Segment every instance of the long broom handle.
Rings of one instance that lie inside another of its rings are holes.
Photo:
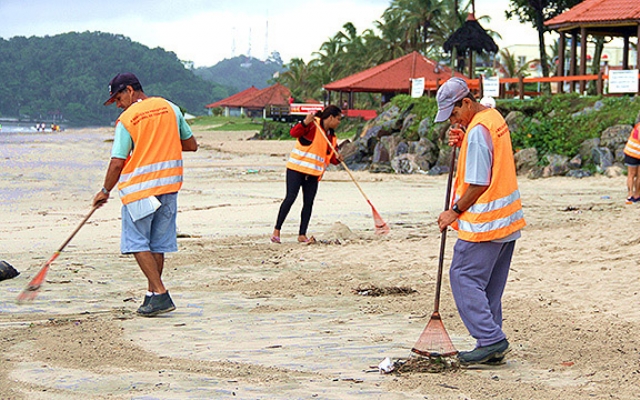
[[[355,184],[365,199],[366,201],[370,203],[370,201],[365,193],[358,183],[350,170],[346,164],[343,160],[339,160],[344,169],[346,170],[351,179]],[[320,132],[331,149],[337,156],[339,153],[335,148],[318,123],[314,117],[314,123]]]
[[[434,312],[439,312],[440,297],[444,259],[444,255],[446,243],[446,239],[447,227],[441,233],[441,240],[439,258],[437,279],[436,286],[436,291],[434,303]],[[456,148],[454,145],[451,155],[450,170],[449,170],[446,193],[444,208],[444,212],[448,210],[450,205],[451,192],[452,188],[453,172],[455,166],[456,152]]]
[[[57,253],[59,253],[63,251],[63,250],[73,238],[77,233],[84,225],[95,211],[96,211],[98,207],[94,206],[90,211],[79,224],[66,240],[60,247],[57,251]]]

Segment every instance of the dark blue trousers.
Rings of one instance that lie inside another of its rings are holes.
[[[496,343],[506,338],[502,328],[502,307],[501,300],[507,280],[508,274],[515,245],[515,241],[501,243],[495,242],[470,242],[458,239],[454,247],[454,252],[450,272],[450,282],[453,295],[461,318],[472,337],[476,338],[476,347],[483,347]]]

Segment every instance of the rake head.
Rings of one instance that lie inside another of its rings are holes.
[[[382,218],[370,201],[368,201],[371,207],[374,220],[375,229],[375,233],[378,234],[387,234],[390,232],[390,228]]]
[[[458,353],[457,349],[454,346],[442,322],[440,315],[436,310],[432,315],[430,320],[411,351],[413,353],[426,357],[452,357]]]

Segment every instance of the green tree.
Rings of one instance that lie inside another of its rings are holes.
[[[510,0],[509,9],[505,12],[507,19],[517,18],[522,23],[530,22],[537,31],[538,35],[540,61],[542,68],[542,73],[544,77],[549,77],[549,64],[547,58],[544,34],[547,30],[543,22],[560,14],[566,10],[582,2],[584,0]],[[545,83],[544,88],[549,93],[549,85]]]

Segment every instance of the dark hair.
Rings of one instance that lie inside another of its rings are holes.
[[[342,113],[341,109],[338,107],[334,105],[330,105],[326,107],[321,111],[319,111],[314,115],[322,120],[324,120],[332,116],[337,117],[341,115]]]
[[[462,99],[461,99],[454,104],[454,107],[461,107],[465,98],[468,98],[475,102],[477,101],[473,94],[470,92]]]

